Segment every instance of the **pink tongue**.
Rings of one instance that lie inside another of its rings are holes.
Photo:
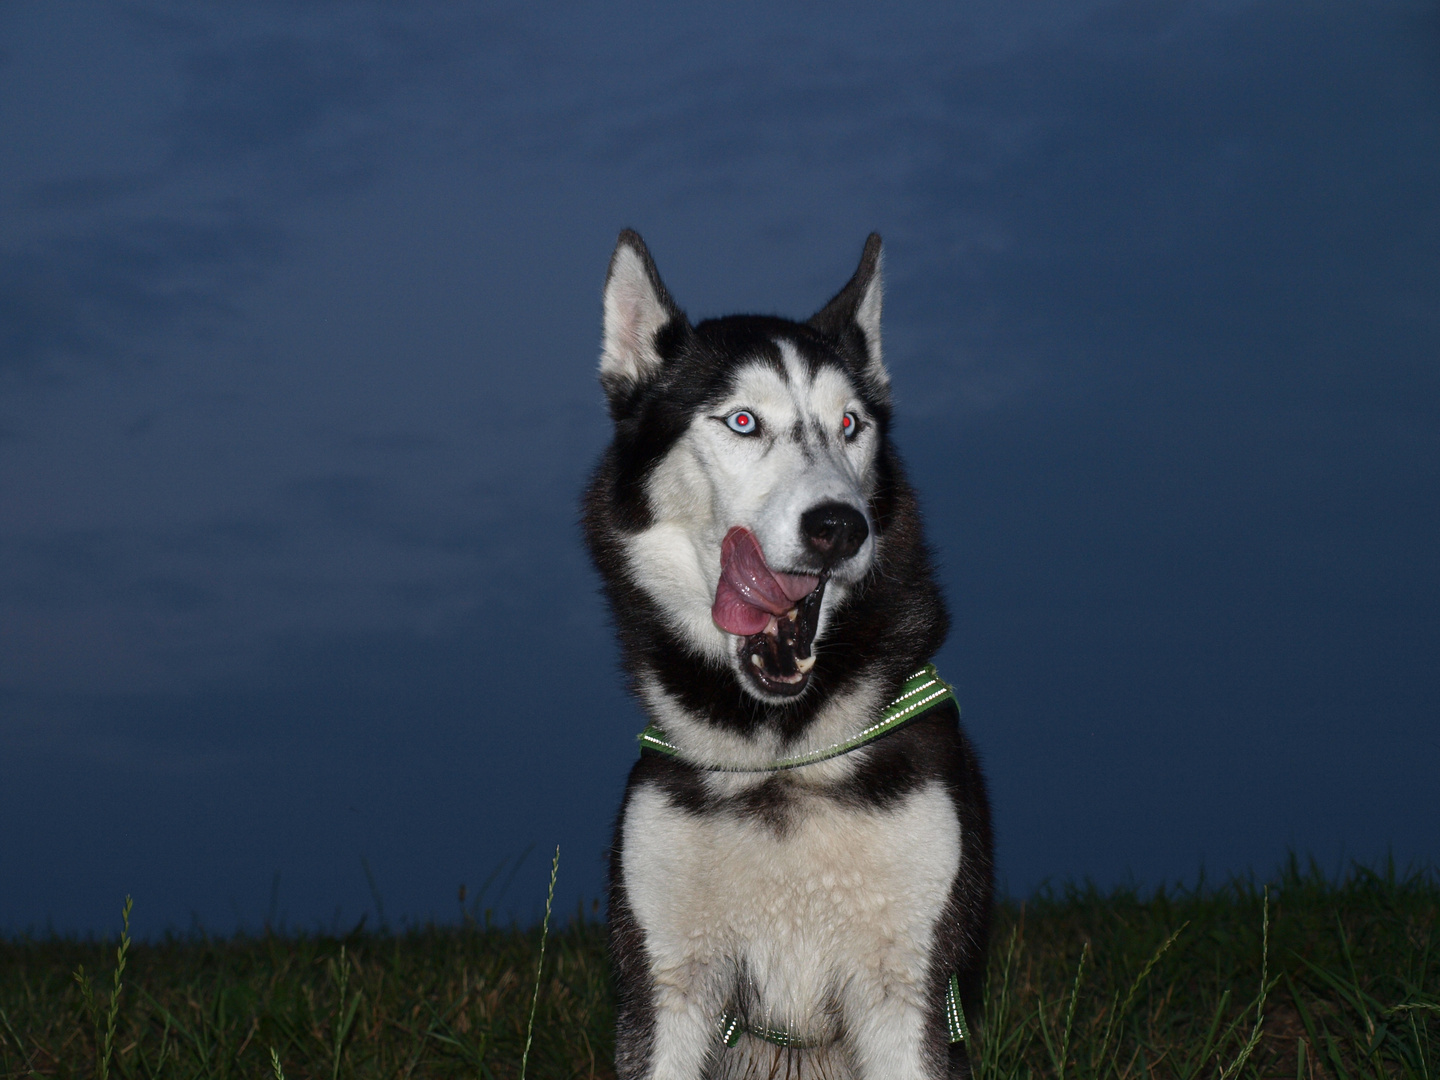
[[[756,537],[747,529],[738,526],[730,529],[722,541],[721,572],[711,616],[718,627],[730,633],[745,636],[763,631],[772,617],[785,614],[801,599],[814,590],[820,581],[816,576],[779,574],[770,571]]]

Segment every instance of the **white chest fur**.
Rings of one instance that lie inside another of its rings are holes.
[[[652,972],[663,998],[686,1002],[688,1008],[718,1013],[742,971],[766,1024],[800,1034],[830,1031],[835,1006],[849,1016],[879,1006],[888,995],[911,1008],[921,1007],[934,932],[959,864],[962,840],[953,802],[938,784],[919,789],[887,809],[852,808],[813,794],[789,808],[789,827],[780,834],[760,818],[739,813],[691,814],[672,806],[659,788],[642,788],[633,794],[625,819],[623,869],[629,903],[644,934]]]

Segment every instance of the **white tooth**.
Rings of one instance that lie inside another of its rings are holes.
[[[763,662],[760,656],[753,652],[750,657],[751,663],[758,668],[763,668]]]
[[[783,616],[788,620],[793,622],[798,620],[798,605],[797,607],[793,607]]]
[[[808,673],[813,667],[815,663],[815,657],[812,653],[811,657],[803,658],[804,659],[796,658],[796,666],[801,673]]]

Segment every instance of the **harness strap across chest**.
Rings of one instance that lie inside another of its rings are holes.
[[[927,663],[904,683],[897,697],[882,710],[878,719],[847,740],[801,754],[782,758],[763,765],[736,765],[690,762],[695,768],[715,772],[750,773],[779,772],[825,761],[857,749],[895,730],[947,701],[956,701],[952,687],[940,679],[933,664]],[[811,1046],[808,1041],[785,1030],[757,1024],[747,1025],[734,1008],[727,1008],[718,1022],[722,1040],[727,1047],[735,1046],[743,1032],[782,1047],[801,1049]],[[944,1007],[949,1043],[967,1042],[969,1033],[960,999],[958,978],[953,973],[947,982]],[[650,725],[637,737],[641,748],[688,761],[679,747],[657,725]]]
[[[735,1008],[727,1008],[719,1020],[719,1030],[723,1043],[728,1048],[734,1047],[744,1033],[784,1048],[806,1049],[816,1045],[785,1030],[757,1024],[745,1024]],[[952,974],[947,982],[944,1007],[948,1042],[952,1044],[969,1042],[969,1032],[960,999],[958,976]]]

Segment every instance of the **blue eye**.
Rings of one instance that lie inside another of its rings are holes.
[[[731,430],[743,435],[749,435],[758,431],[758,422],[753,414],[747,410],[740,410],[725,418],[725,422]]]
[[[843,414],[841,426],[843,435],[847,439],[852,439],[858,432],[860,425],[858,416],[850,411]]]

